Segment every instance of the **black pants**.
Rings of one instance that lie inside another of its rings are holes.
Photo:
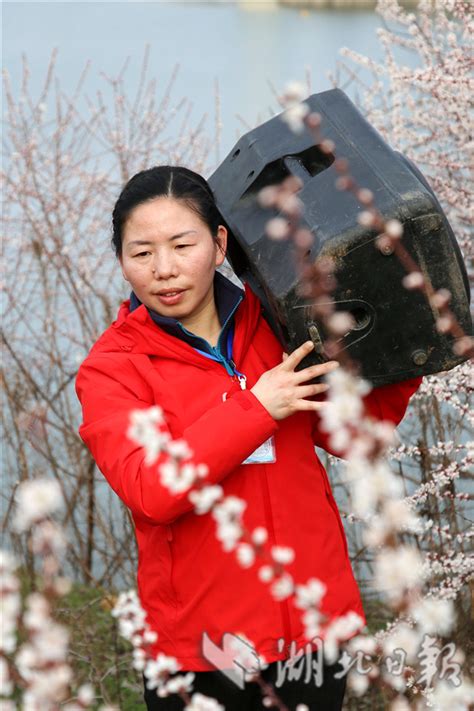
[[[310,711],[341,711],[346,685],[346,675],[334,679],[333,673],[343,671],[339,663],[322,666],[322,677],[316,680],[314,674],[309,675],[305,668],[298,678],[289,679],[289,674],[283,674],[283,663],[273,662],[267,668],[261,671],[261,676],[267,683],[271,683],[277,696],[287,707],[289,711],[295,711],[298,704],[306,704]],[[263,695],[260,685],[255,682],[247,682],[243,690],[219,670],[206,672],[194,672],[193,693],[198,692],[215,699],[225,707],[226,711],[260,711],[266,708],[278,708],[262,706]],[[148,690],[145,685],[144,697],[148,711],[183,711],[184,703],[178,695],[174,694],[164,698],[157,697],[155,690]],[[317,657],[313,653],[312,660]]]

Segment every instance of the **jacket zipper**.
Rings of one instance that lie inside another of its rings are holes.
[[[189,332],[186,328],[179,323],[181,330],[188,335],[194,336],[198,340],[202,342],[206,347],[210,349],[216,361],[221,363],[225,368],[229,375],[233,376],[234,372],[231,372],[231,368],[235,371],[235,364],[224,355],[223,354],[221,348],[221,339],[225,331],[227,325],[233,316],[244,297],[240,295],[239,299],[226,319],[221,329],[216,347],[211,346],[206,340]],[[206,351],[201,351],[201,353],[205,355]],[[199,353],[199,349],[197,349]]]
[[[262,476],[261,476],[266,522],[270,537],[274,545],[276,545],[276,541],[273,522],[273,517],[268,483],[268,479],[266,470],[266,466],[262,463],[261,469]],[[285,638],[285,645],[291,644],[291,628],[288,601],[285,599],[278,602],[280,609]]]

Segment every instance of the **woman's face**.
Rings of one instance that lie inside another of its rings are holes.
[[[224,262],[227,237],[227,229],[223,226],[219,226],[217,235],[222,251],[215,242],[208,227],[197,214],[177,198],[159,197],[133,208],[123,228],[122,254],[120,261],[123,275],[141,302],[161,315],[175,318],[181,321],[196,318],[214,303],[213,284],[215,269]]]

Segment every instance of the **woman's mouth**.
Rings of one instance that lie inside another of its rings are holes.
[[[184,296],[185,290],[173,291],[170,290],[169,292],[158,293],[157,296],[162,304],[169,306],[174,305],[180,302]]]

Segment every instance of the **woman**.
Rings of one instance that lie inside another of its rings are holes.
[[[262,315],[260,303],[247,285],[243,291],[215,270],[224,262],[228,234],[205,179],[184,167],[159,166],[136,174],[123,188],[113,211],[113,246],[124,276],[132,288],[130,298],[121,304],[116,321],[102,334],[79,369],[75,387],[84,412],[79,432],[109,484],[133,513],[139,553],[138,591],[150,625],[159,635],[153,650],[176,658],[182,670],[195,672],[194,690],[214,697],[228,709],[262,709],[259,688],[254,681],[243,690],[221,673],[202,652],[204,636],[220,647],[225,632],[245,635],[268,664],[261,676],[274,683],[293,642],[293,650],[303,648],[306,641],[301,613],[291,598],[275,599],[258,575],[257,564],[246,568],[238,564],[234,553],[225,553],[215,535],[215,522],[210,514],[196,515],[186,493],[172,495],[160,482],[157,466],[146,466],[142,449],[127,437],[130,410],[160,405],[172,438],[185,438],[194,454],[194,462],[208,465],[207,484],[221,483],[225,494],[245,499],[244,524],[248,530],[265,527],[269,546],[289,546],[296,556],[285,568],[298,584],[317,577],[327,586],[320,609],[330,619],[354,611],[365,621],[359,591],[351,569],[344,530],[326,473],[315,452],[314,444],[325,445],[316,414],[324,403],[310,398],[325,391],[326,385],[307,382],[338,366],[333,362],[294,371],[312,345],[305,344],[287,358]],[[334,678],[338,664],[324,667],[323,682],[285,679],[275,690],[291,710],[299,703],[329,711],[341,709],[346,677]],[[376,417],[399,423],[419,379],[375,389],[365,398],[367,409]],[[145,691],[147,709],[183,709],[179,697],[158,698],[155,692]]]

